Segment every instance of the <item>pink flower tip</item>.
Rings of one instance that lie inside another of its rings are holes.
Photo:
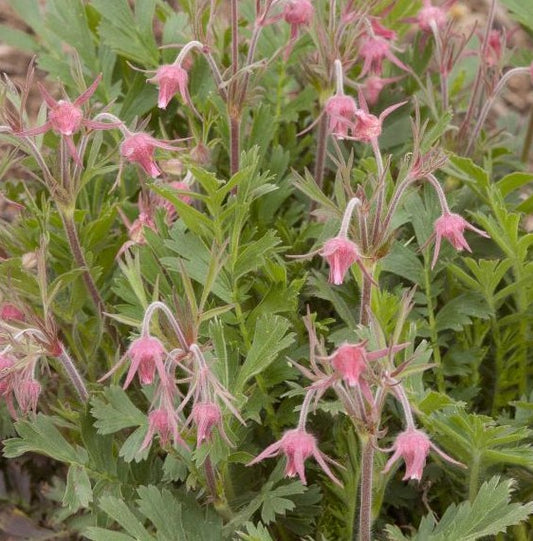
[[[402,480],[414,479],[421,480],[429,451],[432,449],[444,459],[453,464],[461,466],[463,465],[450,457],[433,444],[428,436],[424,432],[413,427],[409,427],[403,432],[398,435],[392,447],[393,453],[382,472],[387,473],[398,460],[403,459],[406,466],[405,474]]]
[[[457,251],[461,251],[465,249],[471,253],[471,249],[464,236],[465,229],[473,231],[486,238],[491,238],[487,233],[473,226],[458,214],[449,212],[445,212],[435,221],[434,228],[434,234],[436,239],[435,244],[435,250],[432,265],[432,269],[435,265],[439,254],[441,242],[443,238],[447,239]]]
[[[283,452],[286,458],[285,476],[292,477],[298,476],[303,484],[307,484],[306,480],[304,462],[311,456],[315,459],[329,478],[338,485],[342,486],[340,482],[333,474],[327,463],[337,464],[318,449],[315,437],[307,432],[303,429],[298,428],[287,431],[279,441],[269,446],[260,454],[247,465],[249,466],[255,464],[262,460],[276,456]]]
[[[432,5],[429,0],[425,0],[423,6],[417,15],[416,20],[421,30],[425,32],[431,33],[433,26],[439,29],[443,28],[446,24],[447,18],[447,13],[443,8]]]
[[[353,130],[355,116],[357,112],[357,106],[355,100],[350,96],[339,94],[329,98],[325,105],[325,111],[329,119],[328,125],[330,133],[340,140],[348,136],[349,131]]]
[[[349,268],[360,259],[359,249],[356,244],[345,237],[341,236],[337,236],[325,242],[319,254],[326,259],[330,267],[329,282],[338,285],[342,284]]]
[[[141,385],[147,385],[152,383],[154,379],[156,368],[160,373],[164,372],[163,361],[166,355],[166,351],[163,345],[157,338],[150,336],[142,336],[131,343],[126,355],[131,359],[131,364],[124,385],[124,390],[128,387],[136,373],[138,373]]]
[[[218,426],[222,431],[222,414],[220,409],[217,404],[210,402],[206,402],[202,403],[197,403],[193,406],[192,413],[192,417],[197,429],[197,446],[200,446],[203,442],[211,439],[212,431],[215,426]]]
[[[17,308],[14,304],[10,303],[3,303],[0,308],[0,319],[4,321],[18,321],[22,322],[25,320],[25,316],[23,312]]]
[[[159,86],[158,107],[165,110],[168,104],[176,93],[180,94],[185,103],[189,104],[188,83],[188,73],[184,68],[176,64],[167,64],[159,67],[156,72],[155,76],[147,80]]]
[[[161,173],[153,157],[153,154],[156,147],[171,150],[175,150],[175,148],[165,142],[158,140],[146,133],[138,132],[127,136],[122,143],[120,147],[120,154],[130,162],[139,164],[144,170],[148,174],[154,178],[159,176]]]
[[[296,26],[308,24],[311,22],[314,14],[314,8],[310,0],[289,0],[285,5],[283,12],[283,17],[285,21],[291,25],[296,25]]]

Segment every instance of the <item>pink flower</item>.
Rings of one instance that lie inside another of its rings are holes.
[[[10,369],[15,365],[15,359],[11,355],[5,354],[0,354],[0,394],[2,397],[13,390],[13,374]]]
[[[0,308],[0,319],[4,321],[18,321],[22,322],[25,320],[25,316],[23,312],[18,309],[14,304],[8,303],[4,303]]]
[[[383,471],[386,474],[394,464],[401,458],[405,461],[406,469],[403,480],[414,479],[421,480],[427,457],[431,448],[445,460],[453,464],[462,466],[463,465],[453,459],[433,444],[430,439],[424,432],[413,427],[410,427],[398,435],[392,447],[394,452],[388,461]]]
[[[329,132],[340,140],[348,136],[348,130],[353,130],[353,123],[357,110],[357,106],[355,100],[350,96],[339,94],[329,98],[325,105],[325,111],[329,119]]]
[[[312,4],[309,0],[288,0],[285,5],[283,12],[283,17],[286,22],[291,25],[291,39],[295,39],[297,36],[299,26],[310,24],[314,14],[314,8]]]
[[[187,86],[188,84],[188,73],[184,68],[177,64],[162,65],[158,68],[154,77],[147,80],[159,86],[158,107],[164,110],[175,94],[179,92],[183,100],[186,104],[190,104],[190,99]]]
[[[187,448],[187,445],[180,435],[178,430],[177,417],[176,413],[170,408],[163,407],[151,411],[148,416],[148,430],[141,446],[140,451],[144,450],[152,443],[154,435],[159,435],[161,447],[167,446],[172,437],[174,444],[178,443]]]
[[[131,343],[126,356],[132,361],[123,387],[125,390],[133,379],[136,373],[138,373],[141,385],[147,385],[152,383],[154,379],[156,368],[159,374],[164,376],[165,372],[163,361],[166,356],[166,352],[164,346],[157,338],[150,336],[142,336]]]
[[[371,17],[370,20],[371,27],[374,34],[387,40],[395,40],[397,35],[396,32],[382,25],[378,18],[374,17]]]
[[[393,105],[387,108],[377,117],[369,112],[363,93],[360,90],[359,98],[361,105],[361,109],[358,109],[355,115],[356,117],[355,125],[353,129],[353,139],[359,141],[366,142],[370,142],[377,139],[381,135],[383,120],[395,110],[407,103],[406,101]]]
[[[165,142],[157,139],[146,133],[140,132],[130,134],[125,138],[120,147],[120,154],[132,163],[138,163],[144,170],[148,174],[154,178],[160,175],[161,173],[153,157],[153,154],[156,147],[168,150],[177,150],[176,148]]]
[[[38,400],[41,392],[41,386],[39,382],[32,377],[28,378],[24,377],[14,386],[14,393],[18,404],[23,414],[27,414],[31,411],[36,412]]]
[[[338,464],[318,449],[315,437],[308,433],[303,429],[297,428],[286,432],[280,440],[268,447],[247,465],[250,466],[259,462],[267,458],[277,456],[281,453],[285,454],[286,460],[285,475],[292,477],[298,476],[303,484],[307,484],[306,481],[304,465],[306,459],[312,456],[318,463],[329,478],[338,485],[342,486],[340,482],[332,473],[327,463]]]
[[[233,445],[226,434],[224,430],[221,410],[218,405],[212,402],[198,402],[193,406],[192,413],[192,418],[197,428],[197,446],[200,446],[205,440],[210,440],[213,428],[217,426],[220,434],[226,443],[231,446]]]
[[[394,354],[408,346],[408,343],[396,345],[391,348],[386,348],[379,350],[368,352],[366,348],[367,340],[355,344],[345,343],[338,347],[336,351],[328,358],[339,376],[351,387],[359,386],[367,400],[372,401],[372,397],[368,383],[364,377],[369,362],[384,357],[390,353]]]
[[[79,131],[82,126],[92,129],[109,129],[115,127],[115,124],[98,122],[87,119],[85,119],[81,106],[91,98],[103,76],[100,74],[89,87],[88,89],[72,102],[65,100],[56,101],[48,92],[42,84],[38,83],[40,92],[44,100],[50,109],[47,122],[41,126],[21,132],[17,135],[28,136],[38,135],[47,131],[51,130],[57,133],[64,138],[72,157],[77,163],[81,163],[81,161],[71,135]]]
[[[397,77],[387,78],[382,78],[377,75],[371,75],[366,79],[362,88],[363,94],[368,104],[374,105],[378,102],[380,94],[386,85],[397,81],[401,78]]]
[[[487,233],[473,226],[458,214],[448,212],[444,212],[435,222],[434,226],[435,230],[432,237],[435,237],[435,250],[431,268],[436,264],[440,250],[441,242],[443,238],[447,239],[457,251],[461,251],[465,249],[471,253],[471,250],[464,236],[464,230],[467,229],[473,231],[486,238],[490,238]]]
[[[446,10],[441,7],[433,6],[429,0],[423,0],[423,6],[417,15],[416,21],[422,31],[430,33],[432,32],[432,25],[439,29],[443,28],[446,24],[447,18]]]
[[[486,52],[485,61],[488,66],[493,67],[497,66],[499,64],[502,57],[502,35],[500,31],[496,30],[491,30],[489,34],[487,51]]]
[[[342,284],[349,267],[360,260],[360,255],[359,250],[356,244],[344,237],[340,236],[330,239],[325,242],[319,254],[326,259],[330,267],[329,282],[338,285]]]
[[[392,53],[390,43],[384,38],[377,36],[369,36],[364,38],[363,42],[359,50],[359,54],[364,61],[362,70],[360,76],[363,77],[369,73],[373,73],[379,75],[382,73],[382,67],[384,59],[387,59],[403,70],[409,71],[409,68],[404,64]]]

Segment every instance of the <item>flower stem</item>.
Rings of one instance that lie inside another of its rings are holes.
[[[328,122],[326,115],[321,116],[318,127],[317,139],[316,162],[315,160],[314,177],[317,184],[321,189],[323,187],[324,171],[326,158]]]
[[[239,165],[240,143],[240,121],[238,117],[234,117],[230,112],[230,168],[231,176],[235,174],[239,171],[240,163]]]
[[[58,358],[61,362],[64,369],[70,379],[80,398],[84,403],[88,401],[89,395],[85,384],[80,374],[76,368],[71,358],[63,346],[61,346],[61,353]]]
[[[97,310],[100,318],[102,318],[104,307],[104,302],[91,275],[84,255],[82,249],[74,220],[73,212],[69,210],[64,210],[60,209],[60,213],[64,227],[74,260],[78,267],[83,268],[83,280]]]
[[[358,537],[359,541],[371,541],[372,513],[373,468],[374,466],[374,452],[373,437],[368,437],[362,444],[361,469],[360,494],[359,534]]]
[[[533,139],[533,108],[532,106],[530,113],[527,131],[524,140],[521,156],[521,161],[527,164],[530,152]]]

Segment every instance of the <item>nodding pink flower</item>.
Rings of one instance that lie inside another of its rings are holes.
[[[142,385],[147,385],[152,383],[154,379],[156,368],[160,376],[165,373],[163,361],[166,356],[166,351],[163,345],[157,338],[150,336],[143,336],[133,341],[127,352],[127,356],[132,361],[123,387],[125,390],[129,385],[137,372],[139,376],[139,380]]]
[[[125,138],[120,147],[120,154],[130,162],[139,164],[145,172],[154,178],[159,176],[161,173],[153,157],[155,148],[160,148],[168,150],[177,150],[176,147],[155,138],[146,133],[140,132],[130,134]]]
[[[291,39],[297,38],[298,30],[299,26],[310,24],[314,14],[314,8],[310,0],[289,0],[285,5],[282,16],[287,23],[291,25]]]
[[[422,477],[427,457],[431,448],[445,460],[456,465],[462,466],[462,464],[456,461],[445,453],[432,443],[429,437],[422,431],[417,429],[413,426],[408,428],[397,436],[391,450],[395,451],[388,461],[383,471],[386,474],[394,464],[401,458],[405,461],[406,468],[403,480],[414,479],[420,481]]]
[[[397,33],[381,24],[378,18],[374,17],[370,17],[370,22],[372,29],[373,33],[378,36],[387,40],[392,40],[396,39]]]
[[[224,430],[221,410],[218,405],[212,402],[197,402],[193,407],[191,415],[194,422],[197,428],[197,446],[199,446],[205,441],[211,439],[213,427],[217,426],[221,436],[229,446],[233,446],[232,442],[229,439]]]
[[[369,73],[373,73],[381,76],[383,68],[383,63],[384,59],[387,59],[404,71],[410,71],[410,69],[397,58],[392,52],[390,43],[385,39],[378,36],[367,36],[359,49],[359,55],[364,61],[362,70],[360,76],[363,77]]]
[[[359,141],[366,142],[370,142],[377,139],[381,135],[383,120],[395,110],[407,103],[404,101],[386,108],[378,117],[368,112],[368,108],[363,93],[360,92],[361,109],[357,109],[355,125],[353,129],[353,139]]]
[[[431,268],[436,264],[440,250],[441,242],[443,238],[447,239],[457,251],[461,251],[465,249],[471,253],[471,250],[464,236],[464,230],[467,229],[473,231],[486,238],[491,238],[486,232],[473,226],[458,214],[448,212],[444,212],[435,222],[434,226],[435,230],[432,237],[435,237],[435,250]]]
[[[179,92],[183,100],[186,104],[190,104],[190,99],[187,86],[188,84],[188,73],[184,68],[177,64],[167,64],[159,67],[156,72],[155,76],[147,81],[159,85],[158,108],[165,109],[175,94]]]
[[[408,343],[396,345],[391,348],[386,348],[372,352],[368,352],[366,348],[367,340],[355,344],[345,343],[338,347],[336,351],[328,358],[338,374],[349,386],[354,387],[359,386],[367,400],[372,401],[372,397],[368,383],[364,377],[369,362],[386,356],[390,353],[394,354],[408,346]]]
[[[325,106],[325,111],[329,119],[329,132],[340,140],[348,136],[348,131],[353,129],[353,123],[357,110],[357,106],[355,100],[350,96],[341,94],[337,94],[328,99]]]
[[[433,6],[430,0],[423,0],[423,6],[416,16],[416,21],[418,24],[420,29],[425,32],[431,33],[433,25],[437,29],[441,29],[446,25],[447,19],[447,15],[446,10],[441,7]]]
[[[500,31],[496,30],[491,30],[489,34],[488,41],[488,45],[484,59],[488,67],[493,67],[498,66],[502,57],[502,35]]]
[[[400,80],[400,77],[382,78],[377,75],[370,75],[365,81],[362,88],[363,94],[365,98],[367,103],[371,105],[375,105],[378,101],[381,93],[385,86]]]
[[[24,378],[14,386],[14,393],[18,404],[23,414],[29,413],[31,411],[36,412],[38,400],[41,392],[41,384],[35,379],[33,377],[29,378]]]
[[[17,135],[28,136],[38,135],[50,130],[54,131],[64,138],[72,157],[77,163],[81,162],[79,155],[72,139],[72,135],[79,131],[82,126],[92,129],[109,129],[117,126],[116,124],[106,123],[93,121],[85,118],[81,106],[91,98],[101,80],[102,76],[100,73],[88,89],[72,102],[65,100],[56,101],[48,92],[42,84],[38,84],[40,92],[49,109],[48,120],[42,126],[22,131]]]
[[[319,254],[326,259],[330,267],[329,282],[338,285],[342,284],[348,270],[352,265],[360,260],[360,254],[359,249],[355,243],[344,237],[338,236],[326,241]]]
[[[163,447],[167,446],[172,437],[173,444],[177,443],[187,448],[188,446],[182,438],[179,433],[177,421],[177,416],[175,412],[172,408],[161,407],[161,408],[152,410],[148,416],[148,430],[140,448],[140,452],[147,448],[152,442],[155,434],[159,435],[160,445]]]
[[[13,390],[13,374],[10,369],[15,365],[15,359],[11,355],[5,354],[0,354],[0,397],[5,395]]]
[[[4,321],[18,321],[22,322],[25,321],[25,316],[23,312],[17,308],[14,304],[8,303],[4,303],[0,308],[0,319]]]
[[[306,485],[305,469],[304,464],[307,458],[312,456],[332,481],[338,485],[342,486],[341,482],[333,474],[327,463],[339,465],[318,449],[315,437],[310,434],[303,429],[297,428],[286,432],[280,440],[268,447],[247,465],[250,466],[259,462],[265,459],[277,456],[281,453],[285,454],[286,460],[285,475],[291,477],[298,476],[303,484]]]

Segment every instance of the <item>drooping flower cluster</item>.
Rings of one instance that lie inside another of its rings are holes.
[[[230,447],[232,443],[225,430],[222,405],[244,425],[244,421],[234,405],[235,399],[223,386],[212,371],[201,347],[194,343],[188,343],[178,322],[168,307],[157,300],[146,309],[140,337],[132,341],[126,353],[112,369],[99,380],[105,380],[129,361],[129,366],[123,388],[127,388],[137,376],[141,385],[154,385],[155,389],[148,416],[148,426],[146,434],[139,451],[143,451],[152,444],[154,436],[158,435],[162,447],[171,443],[189,448],[182,434],[188,426],[195,426],[197,447],[210,440],[215,427],[222,438]],[[150,322],[156,310],[163,311],[175,332],[181,347],[170,351],[164,346],[163,342],[149,333]],[[184,371],[186,377],[180,381],[188,384],[188,390],[184,396],[177,385],[176,370]],[[184,414],[187,408],[191,412],[186,419]]]

